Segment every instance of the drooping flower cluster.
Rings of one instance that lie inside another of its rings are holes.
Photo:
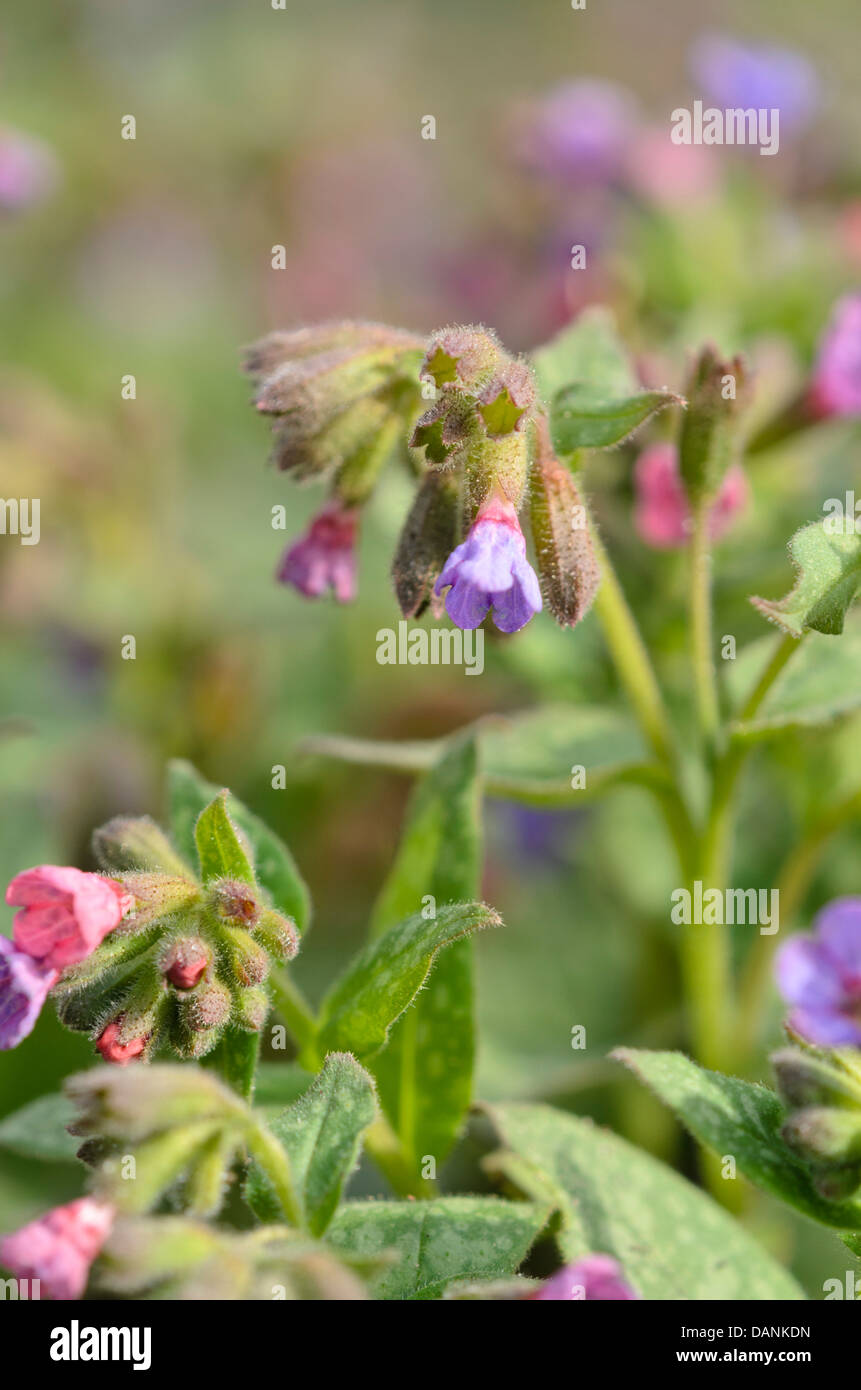
[[[276,461],[300,478],[322,475],[332,478],[332,498],[283,558],[278,577],[313,597],[331,587],[342,602],[355,596],[355,545],[360,507],[370,493],[382,464],[398,445],[419,485],[397,547],[393,567],[395,589],[404,617],[419,616],[430,604],[445,609],[458,627],[475,629],[490,613],[501,632],[517,632],[545,604],[561,624],[574,624],[587,611],[598,580],[588,532],[575,518],[583,509],[570,475],[553,454],[544,411],[529,364],[508,355],[491,332],[467,325],[436,332],[422,353],[413,336],[370,324],[343,324],[271,336],[249,352],[247,367],[259,382],[257,408],[276,417]],[[526,556],[526,543],[518,513],[528,498],[538,574]],[[421,398],[430,404],[415,421]],[[410,434],[405,427],[407,417],[416,422]]]

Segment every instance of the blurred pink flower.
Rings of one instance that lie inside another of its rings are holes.
[[[280,582],[292,585],[307,597],[320,597],[330,586],[339,602],[350,602],[356,595],[356,567],[355,544],[358,525],[358,510],[345,507],[334,498],[313,518],[305,535],[292,545],[283,557],[277,573]]]
[[[91,1266],[108,1235],[113,1221],[114,1211],[110,1205],[88,1198],[84,1198],[54,1209],[44,1216],[0,1240],[0,1261],[17,1279],[40,1280],[39,1296],[62,1301],[79,1300],[85,1292]]]
[[[651,446],[640,455],[636,463],[634,479],[636,499],[635,526],[642,539],[650,546],[660,549],[678,548],[687,544],[690,535],[691,509],[680,474],[677,449],[673,444],[664,443]],[[735,465],[728,470],[710,513],[710,532],[713,540],[719,540],[747,504],[749,492],[746,476],[740,465]]]
[[[10,129],[0,130],[0,209],[13,212],[25,209],[47,198],[58,183],[58,165],[52,150],[41,141]]]
[[[134,901],[119,883],[97,874],[83,872],[75,868],[44,865],[18,874],[7,887],[6,900],[10,905],[22,907],[15,917],[13,932],[16,948],[41,963],[44,967],[60,970],[87,957],[119,923]]]
[[[718,184],[718,161],[712,148],[698,145],[673,145],[667,129],[655,127],[643,131],[637,136],[628,159],[627,180],[631,187],[655,204],[669,207],[705,200],[715,192]]]
[[[809,393],[811,407],[817,416],[855,416],[861,414],[861,292],[841,299],[835,307],[829,324],[821,343]]]
[[[603,1254],[591,1254],[576,1262],[569,1264],[545,1281],[539,1290],[528,1296],[533,1301],[635,1301],[638,1296],[625,1280],[621,1266],[613,1257]]]

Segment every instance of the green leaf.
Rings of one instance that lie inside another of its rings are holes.
[[[638,383],[629,357],[616,333],[612,316],[603,308],[589,308],[547,344],[532,354],[532,361],[542,396],[548,404],[565,388],[574,383],[586,383],[604,393],[606,398],[624,398],[636,392]]]
[[[374,1065],[382,1104],[408,1157],[416,1166],[422,1156],[433,1155],[439,1165],[451,1149],[471,1099],[475,1050],[472,942],[466,940],[453,944],[440,959],[427,985],[393,1029],[388,1045]],[[370,929],[376,937],[419,907],[425,895],[432,895],[437,905],[477,898],[481,874],[481,800],[476,739],[470,733],[453,741],[414,792],[395,860],[374,910]]]
[[[861,708],[861,623],[850,620],[841,642],[835,644],[819,633],[811,633],[794,652],[790,661],[769,690],[754,719],[735,722],[731,727],[735,738],[762,739],[805,728],[822,726]],[[729,663],[728,686],[736,702],[740,703],[765,669],[773,654],[775,637],[764,637],[743,649],[735,662]]]
[[[816,1193],[806,1164],[785,1145],[778,1132],[787,1114],[778,1096],[769,1088],[702,1069],[680,1053],[618,1050],[614,1055],[640,1077],[678,1116],[695,1137],[721,1155],[734,1155],[738,1169],[753,1183],[820,1223],[845,1229],[861,1227],[861,1202],[830,1203]]]
[[[227,807],[230,817],[244,834],[253,850],[255,872],[258,883],[270,897],[273,906],[294,920],[300,932],[307,927],[310,917],[310,900],[307,888],[289,850],[277,834],[232,794],[228,793]],[[219,788],[206,780],[187,762],[176,759],[169,764],[168,783],[172,831],[180,852],[193,862],[195,855],[194,827],[201,812],[219,792]]]
[[[450,1197],[418,1202],[347,1202],[339,1211],[328,1232],[327,1241],[338,1251],[365,1258],[393,1250],[398,1262],[380,1278],[373,1291],[378,1298],[394,1300],[426,1300],[440,1298],[448,1284],[456,1280],[490,1279],[513,1275],[547,1222],[550,1208],[526,1202],[510,1202],[491,1197]]]
[[[311,1085],[313,1079],[305,1069],[297,1063],[264,1061],[258,1064],[255,1091],[255,1110],[264,1110],[270,1118],[272,1112],[279,1113],[287,1106],[293,1104]]]
[[[540,805],[578,805],[617,781],[637,776],[647,755],[640,734],[628,716],[602,706],[547,705],[537,709],[484,719],[474,726],[479,746],[485,794]],[[389,742],[320,735],[305,743],[306,751],[406,773],[425,772],[439,759],[446,744],[440,740]],[[586,770],[585,787],[572,790],[571,768],[580,765]]]
[[[854,531],[847,534],[829,534],[824,520],[807,526],[796,532],[789,543],[790,556],[798,572],[794,588],[780,601],[771,601],[756,597],[750,600],[758,610],[796,638],[810,629],[828,635],[839,635],[843,630],[845,617],[861,583],[861,533]]]
[[[350,1054],[329,1054],[319,1074],[301,1098],[269,1123],[269,1129],[286,1151],[304,1226],[316,1237],[322,1234],[336,1211],[344,1183],[357,1163],[362,1134],[376,1117],[377,1109],[373,1080]],[[256,1215],[265,1222],[283,1219],[282,1207],[268,1179],[258,1164],[253,1164],[246,1183],[246,1196]]]
[[[419,912],[387,931],[362,950],[322,1002],[318,1043],[323,1051],[350,1051],[362,1058],[371,1056],[384,1045],[392,1025],[410,1004],[428,976],[439,951],[471,932],[501,924],[498,914],[482,903],[466,903],[440,907],[434,918],[424,918]]]
[[[618,1260],[628,1281],[644,1299],[672,1300],[801,1299],[805,1296],[793,1279],[713,1200],[664,1165],[591,1121],[540,1105],[514,1104],[488,1108],[506,1148],[485,1161],[528,1195],[552,1200],[562,1216],[557,1237],[563,1260],[572,1261],[594,1252],[606,1252]]]
[[[253,885],[255,881],[253,869],[227,810],[227,791],[222,791],[201,813],[195,828],[195,837],[204,885],[219,878],[235,879]]]
[[[586,382],[576,382],[558,393],[551,406],[550,424],[553,447],[560,454],[567,455],[586,448],[608,448],[624,442],[641,426],[660,411],[670,406],[683,404],[682,398],[668,391],[648,391],[621,398],[608,397],[601,388]]]
[[[61,1094],[49,1094],[38,1098],[0,1121],[0,1147],[20,1155],[51,1161],[74,1160],[81,1143],[80,1139],[68,1133],[67,1126],[75,1119],[76,1109],[70,1099]]]

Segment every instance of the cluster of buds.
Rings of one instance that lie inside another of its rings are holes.
[[[110,876],[47,866],[20,874],[9,887],[7,901],[21,906],[14,928],[14,945],[3,941],[0,962],[0,1045],[13,1047],[31,1029],[49,990],[61,1021],[72,1030],[89,1033],[104,1061],[122,1065],[169,1050],[184,1058],[200,1058],[212,1049],[228,1026],[255,1033],[262,1028],[269,1006],[266,981],[272,963],[292,959],[299,946],[294,923],[271,907],[255,879],[250,847],[230,820],[224,794],[204,810],[199,823],[233,846],[235,873],[214,873],[202,854],[199,872],[188,866],[152,820],[116,818],[94,834],[94,851]]]
[[[861,1053],[852,1048],[820,1049],[806,1045],[781,1051],[772,1057],[779,1091],[790,1112],[780,1132],[786,1143],[810,1164],[814,1185],[826,1200],[841,1201],[853,1195],[861,1186]]]
[[[492,332],[476,327],[454,327],[435,333],[426,347],[411,335],[370,324],[340,324],[270,336],[250,351],[245,365],[258,382],[257,408],[277,417],[275,461],[301,478],[326,474],[333,480],[330,500],[282,560],[278,576],[313,597],[330,587],[341,600],[355,596],[355,549],[359,507],[367,499],[382,464],[398,445],[419,486],[396,549],[393,567],[394,588],[404,617],[419,616],[430,604],[464,630],[478,627],[490,612],[500,631],[516,632],[545,604],[562,625],[573,625],[585,614],[596,589],[598,575],[583,508],[570,475],[553,453],[544,409],[529,364],[506,353]],[[529,506],[537,568],[529,562],[518,512]],[[428,407],[414,420],[422,398]]]
[[[307,597],[318,597],[331,587],[339,601],[350,601],[356,592],[355,551],[361,507],[369,500],[385,462],[397,451],[411,470],[413,466],[405,440],[420,399],[417,375],[423,349],[423,340],[405,332],[368,322],[341,322],[271,334],[247,350],[244,366],[255,382],[255,405],[260,412],[273,417],[275,442],[272,461],[298,480],[321,479],[330,487],[329,501],[312,520],[306,534],[287,549],[276,572],[280,581],[291,584]]]

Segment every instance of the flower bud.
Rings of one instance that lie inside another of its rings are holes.
[[[210,955],[201,937],[187,937],[177,939],[169,943],[160,960],[160,969],[167,980],[177,989],[186,990],[192,989],[198,982],[209,964]]]
[[[147,1037],[133,1037],[127,1042],[121,1042],[122,1026],[122,1019],[110,1022],[96,1040],[96,1049],[106,1062],[124,1066],[140,1057],[147,1045]]]
[[[269,1008],[269,999],[265,989],[261,987],[250,987],[241,990],[236,994],[233,1018],[237,1026],[245,1031],[256,1033],[263,1027]]]
[[[561,625],[574,626],[587,612],[594,598],[599,582],[599,572],[590,534],[587,515],[569,470],[558,460],[552,448],[546,416],[535,421],[533,441],[534,445],[530,489],[530,518],[541,592],[549,610]]]
[[[786,1143],[803,1156],[814,1161],[822,1161],[839,1166],[861,1162],[861,1112],[822,1106],[808,1106],[793,1113],[783,1125],[781,1132]]]
[[[246,1114],[245,1104],[212,1073],[197,1067],[163,1064],[155,1064],[127,1071],[111,1068],[99,1068],[67,1078],[64,1090],[77,1107],[78,1117],[68,1128],[75,1135],[133,1141],[146,1138],[159,1131],[199,1120],[217,1120],[224,1123],[241,1121]]]
[[[260,905],[254,888],[246,882],[225,879],[217,883],[213,888],[211,894],[212,903],[220,918],[224,921],[252,928],[260,918]]]
[[[269,955],[263,946],[253,939],[251,935],[239,928],[226,928],[221,932],[229,962],[231,974],[243,987],[262,983],[268,975],[270,963]]]
[[[738,356],[724,361],[714,347],[707,346],[701,353],[693,369],[686,392],[688,408],[683,417],[679,453],[680,471],[687,493],[695,507],[702,501],[716,496],[725,475],[735,461],[739,443],[738,417],[747,397],[747,372],[744,359]]]
[[[271,909],[264,909],[253,931],[254,936],[264,947],[273,959],[283,962],[293,959],[299,951],[299,936],[293,920]]]
[[[399,539],[392,567],[392,576],[398,601],[405,618],[420,616],[430,601],[434,585],[446,559],[456,545],[459,501],[459,483],[452,474],[435,470],[427,472],[419,488]]]
[[[480,327],[469,325],[444,329],[432,336],[419,372],[420,380],[432,382],[438,391],[458,390],[476,394],[485,387],[495,371],[505,363],[506,357],[494,333]]]
[[[826,1106],[861,1110],[861,1078],[854,1078],[838,1066],[832,1065],[830,1057],[794,1048],[780,1051],[772,1056],[771,1061],[776,1077],[778,1090],[785,1103],[793,1109],[809,1106]]]
[[[133,900],[133,907],[129,916],[123,923],[123,930],[135,931],[154,923],[185,913],[199,901],[201,896],[199,886],[188,876],[179,877],[158,872],[128,872],[120,874],[120,881]]]
[[[187,991],[178,997],[178,1013],[182,1024],[193,1032],[197,1032],[219,1028],[227,1022],[231,1011],[231,992],[222,982],[215,979],[202,982],[192,990]]]
[[[92,838],[93,851],[102,868],[109,873],[134,871],[138,870],[187,878],[191,877],[190,871],[159,826],[149,817],[134,818],[117,816],[96,830]]]

